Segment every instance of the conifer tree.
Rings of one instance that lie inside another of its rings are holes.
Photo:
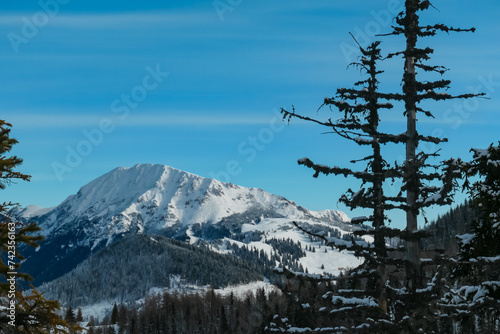
[[[377,63],[381,58],[379,46],[381,42],[376,42],[365,49],[359,47],[363,55],[360,62],[354,64],[367,74],[367,79],[356,83],[359,88],[349,89],[343,88],[337,89],[337,99],[325,98],[324,105],[336,107],[344,116],[334,123],[330,119],[326,122],[318,122],[322,125],[329,127],[344,138],[351,140],[362,146],[370,146],[372,153],[358,161],[366,162],[366,169],[359,171],[354,171],[346,168],[317,165],[307,158],[299,160],[299,164],[315,169],[315,177],[319,177],[319,173],[352,176],[361,180],[363,185],[368,184],[372,186],[365,186],[356,192],[350,189],[339,200],[352,209],[359,207],[372,209],[372,215],[368,217],[357,217],[351,222],[360,224],[367,221],[372,222],[374,237],[374,247],[365,242],[356,242],[353,238],[350,244],[339,238],[325,238],[327,245],[342,249],[352,250],[359,256],[363,256],[367,260],[360,275],[365,275],[364,271],[371,269],[378,271],[380,284],[385,281],[386,272],[384,260],[386,256],[385,236],[382,232],[385,225],[385,209],[390,205],[384,195],[383,186],[385,179],[394,177],[395,168],[391,168],[381,156],[381,145],[387,143],[392,136],[378,131],[378,125],[380,120],[379,109],[392,109],[392,104],[379,102],[379,99],[384,96],[378,90],[378,75],[383,73],[377,69]],[[379,306],[383,312],[387,312],[385,289],[378,287]],[[282,109],[285,116],[289,119],[295,117],[307,120],[313,120]],[[357,308],[357,304],[343,309],[351,308]],[[373,233],[365,231],[357,234]]]
[[[494,146],[492,144],[486,149],[472,149],[473,155],[473,161],[463,164],[463,169],[466,179],[463,187],[468,191],[472,201],[471,205],[479,212],[479,218],[472,223],[471,232],[467,237],[462,237],[461,248],[462,259],[468,261],[473,258],[484,257],[495,257],[500,255],[500,211],[500,146]],[[470,178],[479,177],[479,180],[471,183]]]
[[[66,311],[65,316],[65,320],[69,323],[75,323],[76,319],[75,314],[72,307],[70,306]]]
[[[364,49],[360,47],[362,57],[360,62],[353,64],[366,73],[367,79],[357,82],[354,89],[341,88],[337,90],[337,98],[326,98],[324,104],[338,109],[344,116],[335,122],[330,119],[324,122],[283,110],[285,117],[289,119],[293,117],[311,121],[330,128],[342,137],[353,141],[360,146],[369,146],[371,153],[356,162],[366,162],[365,170],[357,171],[339,167],[329,167],[317,164],[306,158],[299,160],[299,164],[315,169],[315,178],[321,173],[326,175],[330,174],[352,176],[362,181],[362,188],[358,191],[350,190],[339,199],[347,206],[353,209],[360,207],[372,209],[372,214],[368,217],[359,217],[352,219],[353,223],[371,222],[373,229],[356,231],[349,242],[335,237],[326,237],[322,234],[311,234],[324,240],[327,245],[352,251],[358,256],[365,258],[365,264],[345,277],[325,278],[325,280],[333,279],[341,281],[350,281],[372,279],[372,285],[365,284],[366,293],[361,296],[358,289],[350,288],[325,295],[335,304],[330,312],[336,314],[336,326],[347,328],[354,325],[352,319],[369,317],[375,321],[371,324],[387,328],[388,317],[386,285],[388,265],[405,264],[401,259],[391,259],[386,256],[390,249],[386,246],[385,238],[393,236],[397,232],[385,226],[386,215],[384,211],[398,205],[397,199],[385,196],[383,186],[386,179],[393,179],[401,174],[397,166],[390,166],[381,156],[381,146],[391,142],[400,142],[400,136],[384,133],[379,130],[380,110],[393,108],[392,104],[381,101],[386,95],[378,91],[378,75],[384,72],[377,70],[377,63],[381,58],[379,46],[381,42],[377,42]],[[356,240],[353,236],[362,236],[368,234],[374,235],[374,243],[370,244],[364,241]],[[298,222],[297,227],[302,228]]]
[[[118,321],[118,308],[116,304],[116,302],[113,306],[111,317],[111,324],[116,324]]]
[[[370,208],[373,215],[351,219],[353,223],[371,222],[373,229],[369,231],[355,231],[354,236],[373,235],[375,243],[369,244],[357,241],[353,238],[350,242],[317,234],[330,245],[340,249],[348,249],[365,258],[363,265],[350,273],[345,279],[352,280],[347,290],[333,291],[325,296],[337,305],[330,313],[365,310],[356,317],[337,317],[333,323],[340,324],[331,331],[371,332],[375,327],[381,331],[407,333],[437,331],[439,314],[436,297],[439,292],[439,272],[435,263],[428,259],[425,271],[420,262],[419,241],[427,234],[418,230],[417,218],[424,208],[434,205],[448,205],[452,203],[452,191],[460,174],[459,167],[454,159],[430,164],[429,159],[438,157],[437,152],[419,151],[419,143],[424,142],[440,145],[448,139],[423,135],[417,129],[417,117],[434,117],[433,113],[420,107],[427,99],[436,101],[471,98],[483,94],[470,94],[452,95],[442,91],[449,89],[450,80],[425,81],[419,78],[421,73],[434,72],[442,75],[448,70],[444,67],[426,64],[434,49],[419,46],[419,38],[435,36],[439,32],[475,31],[450,27],[439,23],[432,25],[421,25],[419,15],[432,7],[430,1],[406,0],[404,9],[395,19],[393,31],[385,35],[404,36],[405,45],[403,50],[388,54],[387,59],[404,58],[402,92],[390,93],[379,92],[377,63],[381,58],[378,41],[365,49],[360,46],[362,54],[361,62],[356,64],[368,75],[368,79],[356,83],[357,89],[338,88],[336,98],[326,98],[323,105],[336,108],[343,116],[335,122],[330,119],[323,121],[282,109],[285,119],[297,118],[313,122],[329,128],[335,133],[360,145],[371,148],[371,153],[358,161],[366,162],[366,168],[362,170],[327,166],[314,162],[305,157],[297,162],[315,170],[314,176],[334,174],[354,177],[362,181],[362,187],[357,191],[350,189],[339,199],[349,208]],[[406,129],[399,134],[381,133],[378,126],[382,116],[381,110],[400,108],[407,122]],[[382,156],[382,146],[388,144],[405,144],[406,156],[403,164],[389,164]],[[386,211],[396,209],[406,211],[406,229],[402,231],[387,227]],[[384,194],[384,185],[396,179],[402,180],[401,190],[395,197]],[[404,242],[396,248],[386,247],[386,242],[390,237]],[[285,270],[288,277],[305,277],[309,279],[317,279],[309,275],[298,275]],[[322,280],[339,280],[335,277],[323,277]],[[360,285],[365,292],[351,288]],[[434,270],[429,269],[429,264],[434,264]],[[437,260],[441,262],[440,255],[436,254]],[[346,291],[352,295],[342,296]]]
[[[393,100],[404,102],[404,108],[407,121],[407,128],[405,141],[406,147],[406,158],[403,170],[403,185],[402,190],[406,191],[406,205],[405,209],[407,217],[406,222],[408,231],[418,231],[417,218],[423,208],[436,204],[442,205],[451,204],[451,198],[450,193],[453,189],[453,181],[457,176],[457,168],[453,160],[444,162],[447,174],[443,177],[441,173],[427,172],[430,168],[438,169],[437,165],[427,163],[428,158],[437,156],[437,153],[416,152],[420,142],[427,142],[437,144],[444,142],[448,139],[421,135],[417,129],[417,115],[434,118],[433,112],[420,108],[420,104],[428,100],[441,101],[455,99],[462,99],[475,97],[485,94],[463,94],[454,96],[444,92],[450,88],[450,81],[444,79],[433,81],[418,80],[418,71],[438,73],[442,75],[447,71],[446,67],[426,64],[434,50],[428,47],[420,47],[418,43],[420,38],[435,36],[439,32],[452,32],[475,31],[475,28],[467,29],[453,28],[439,23],[432,25],[420,25],[420,13],[433,7],[430,1],[405,0],[405,12],[400,13],[396,19],[397,24],[389,35],[404,35],[406,43],[406,49],[389,55],[390,58],[400,56],[404,58],[403,93],[392,96]],[[415,289],[419,284],[418,280],[420,269],[419,258],[418,239],[407,241],[408,259],[411,265],[408,269],[413,271],[412,277],[416,277],[416,282],[409,281],[410,288]],[[429,185],[429,181],[435,181],[443,180],[442,186]]]
[[[30,276],[19,271],[21,261],[25,258],[18,252],[22,245],[37,247],[39,241],[44,238],[36,233],[41,229],[34,223],[24,224],[20,222],[10,213],[9,209],[16,204],[10,202],[2,202],[0,206],[0,240],[2,255],[7,254],[0,258],[0,275],[2,279],[0,286],[0,332],[5,333],[68,333],[72,331],[79,330],[79,326],[69,326],[57,313],[60,307],[58,302],[45,299],[37,290],[33,288],[31,294],[24,294],[17,285],[16,279],[31,280]],[[18,141],[10,137],[11,124],[0,119],[0,190],[11,184],[15,180],[30,181],[30,176],[14,170],[23,162],[18,156],[9,156],[9,152]]]
[[[76,321],[79,322],[83,322],[83,318],[82,309],[80,308],[78,308],[76,316]]]
[[[470,233],[458,235],[460,248],[459,261],[453,272],[455,278],[454,287],[443,299],[444,305],[458,322],[463,332],[498,332],[500,328],[500,173],[500,145],[494,147],[492,143],[487,149],[472,149],[473,155],[473,160],[462,164],[462,169],[465,177],[464,190],[467,190],[471,198],[471,206],[479,213],[479,217],[472,222]]]

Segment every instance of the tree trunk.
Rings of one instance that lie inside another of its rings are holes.
[[[416,126],[416,100],[417,94],[414,50],[416,46],[417,38],[415,29],[418,25],[417,6],[418,0],[406,0],[406,16],[408,20],[406,24],[406,38],[407,42],[404,81],[405,104],[407,116],[407,133],[408,139],[406,143],[406,159],[408,178],[406,181],[408,186],[407,193],[407,201],[408,209],[406,213],[407,227],[407,231],[417,231],[418,227],[417,220],[418,211],[414,209],[417,198],[417,182],[416,149],[418,145],[418,140]],[[411,290],[416,288],[419,271],[419,249],[417,241],[407,241],[408,260],[411,262],[411,271],[408,276],[408,286]]]

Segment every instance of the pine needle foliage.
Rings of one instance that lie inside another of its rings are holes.
[[[495,147],[492,143],[487,149],[472,149],[473,159],[469,162],[461,162],[462,169],[465,180],[463,188],[469,193],[471,200],[470,205],[478,212],[478,217],[472,221],[469,233],[462,234],[457,236],[460,248],[457,264],[453,267],[451,284],[453,288],[443,297],[443,306],[457,323],[463,333],[474,332],[494,333],[500,331],[500,188],[500,145]]]
[[[0,332],[8,334],[13,333],[39,334],[60,333],[75,333],[82,329],[77,325],[70,325],[62,319],[57,312],[61,309],[58,301],[47,300],[33,287],[31,293],[25,293],[20,289],[18,279],[31,280],[30,276],[20,271],[21,262],[24,258],[19,250],[23,246],[38,247],[38,242],[44,238],[36,233],[41,229],[34,223],[23,224],[14,217],[9,210],[15,204],[11,202],[2,202],[0,206],[0,243],[1,247],[0,268]],[[18,156],[9,156],[9,152],[18,141],[10,137],[11,125],[4,120],[0,120],[0,189],[4,189],[16,180],[29,181],[31,177],[15,170],[23,161]],[[16,284],[12,284],[12,279],[16,280]],[[13,309],[8,307],[15,305]]]

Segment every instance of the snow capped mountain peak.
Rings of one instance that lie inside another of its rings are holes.
[[[336,210],[321,210],[317,211],[311,211],[312,215],[317,218],[321,220],[330,221],[337,221],[348,222],[351,220],[350,219],[344,212]]]
[[[208,226],[216,226],[219,232],[238,230],[244,222],[259,220],[265,217],[284,217],[293,219],[310,218],[327,221],[340,222],[348,221],[344,213],[332,210],[314,212],[301,207],[281,196],[271,194],[259,188],[246,188],[203,177],[167,166],[150,164],[140,164],[129,168],[123,167],[116,168],[85,185],[74,195],[70,196],[56,208],[39,218],[39,223],[43,229],[45,235],[66,233],[70,230],[85,231],[85,244],[94,246],[105,239],[107,244],[125,233],[144,233],[189,236],[206,232]]]

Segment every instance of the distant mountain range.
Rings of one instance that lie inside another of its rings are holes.
[[[176,256],[194,251],[186,245],[203,248],[206,257],[210,252],[232,257],[230,263],[235,264],[234,258],[248,257],[243,269],[248,277],[261,277],[270,271],[263,267],[274,267],[285,263],[312,272],[321,272],[320,265],[331,272],[338,272],[340,268],[356,266],[359,262],[354,256],[326,249],[319,241],[302,233],[291,224],[292,219],[313,228],[320,229],[338,237],[357,228],[349,224],[349,218],[342,212],[333,210],[311,211],[281,196],[274,195],[258,188],[247,188],[202,177],[162,165],[141,164],[128,168],[117,168],[87,184],[56,207],[47,209],[31,206],[16,212],[21,219],[38,222],[45,239],[37,250],[27,249],[23,251],[27,258],[22,268],[35,278],[35,286],[53,281],[60,285],[66,279],[84,279],[82,269],[71,274],[78,265],[89,267],[89,261],[104,256],[109,257],[108,248],[120,242],[119,248],[127,249],[127,243],[136,248],[147,243],[151,251],[151,240],[133,236],[151,236],[162,245],[157,252],[158,258],[164,258],[166,250]],[[187,275],[191,281],[197,281],[185,271],[172,266],[162,274],[168,278],[169,274]],[[186,250],[172,253],[172,245],[169,239],[179,243]],[[154,267],[155,250],[147,254],[154,260],[147,264]],[[126,266],[131,263],[105,260],[116,265]],[[161,280],[151,279],[151,285],[162,285]],[[237,283],[217,280],[219,285]],[[203,279],[199,284],[212,284],[210,280]],[[287,246],[292,254],[290,259],[286,255]],[[128,262],[139,261],[135,257]],[[101,268],[101,270],[113,270],[113,268]],[[184,260],[189,267],[189,259]],[[118,258],[121,252],[114,253]],[[250,271],[256,276],[247,275]],[[179,259],[172,259],[173,264]]]

